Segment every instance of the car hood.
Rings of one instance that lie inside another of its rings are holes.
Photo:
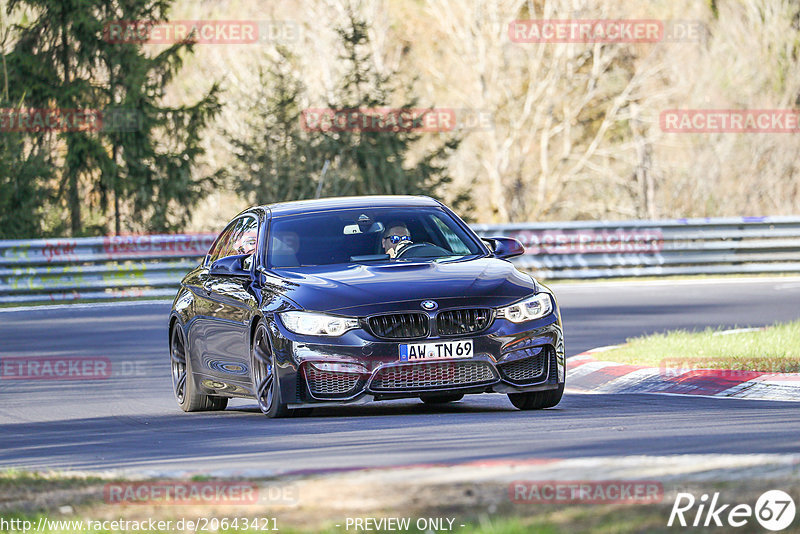
[[[284,269],[273,271],[284,283],[274,285],[285,297],[307,310],[358,316],[401,310],[420,310],[422,300],[435,300],[441,308],[461,306],[480,306],[493,307],[505,305],[525,297],[535,291],[535,283],[529,275],[518,272],[510,262],[491,258],[446,262],[406,262],[375,264],[355,264]]]

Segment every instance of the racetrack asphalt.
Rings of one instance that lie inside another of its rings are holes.
[[[557,409],[535,412],[517,412],[503,395],[477,395],[446,407],[430,407],[413,400],[391,401],[360,406],[318,409],[307,419],[270,420],[262,416],[253,402],[235,399],[223,413],[183,414],[173,399],[169,374],[166,322],[169,303],[46,308],[0,312],[0,358],[49,356],[109,358],[112,376],[91,380],[0,380],[0,468],[79,470],[119,470],[138,473],[221,472],[264,474],[320,469],[475,461],[481,459],[730,453],[797,453],[800,418],[796,403],[651,395],[588,395],[568,392]],[[617,283],[565,284],[554,286],[562,308],[568,356],[594,347],[624,342],[627,337],[679,328],[758,326],[800,318],[800,277],[775,279],[667,281],[648,283]]]

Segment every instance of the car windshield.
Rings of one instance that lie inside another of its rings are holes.
[[[478,243],[446,211],[436,208],[367,208],[281,216],[273,219],[270,227],[268,262],[271,268],[284,268],[354,263],[416,261],[447,261],[484,253]]]

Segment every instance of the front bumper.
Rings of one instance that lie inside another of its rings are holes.
[[[484,332],[453,337],[431,337],[418,341],[432,342],[472,338],[474,350],[471,358],[408,362],[399,360],[399,345],[408,342],[380,340],[364,330],[352,330],[337,338],[323,338],[298,335],[290,332],[274,317],[268,319],[276,361],[277,376],[283,399],[292,407],[351,404],[377,400],[415,397],[451,393],[481,393],[485,392],[514,393],[554,389],[565,381],[565,365],[563,333],[557,310],[549,316],[533,321],[516,324],[498,317]]]

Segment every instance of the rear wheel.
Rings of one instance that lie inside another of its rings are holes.
[[[193,379],[191,367],[191,360],[188,356],[187,346],[184,332],[180,325],[176,323],[173,327],[170,338],[171,373],[174,393],[177,401],[182,410],[186,412],[224,410],[227,405],[228,399],[224,397],[209,396],[198,390]]]
[[[564,389],[564,383],[560,383],[557,389],[551,390],[522,393],[508,393],[509,399],[514,406],[521,410],[532,410],[548,408],[556,406],[560,401],[563,395]]]
[[[256,328],[253,340],[252,355],[252,372],[255,395],[260,409],[267,417],[274,418],[288,417],[294,415],[281,398],[281,392],[277,382],[273,354],[270,347],[267,329],[264,323],[260,323]]]
[[[426,404],[441,404],[459,401],[464,398],[464,394],[460,393],[455,394],[424,395],[420,397],[422,401]]]

